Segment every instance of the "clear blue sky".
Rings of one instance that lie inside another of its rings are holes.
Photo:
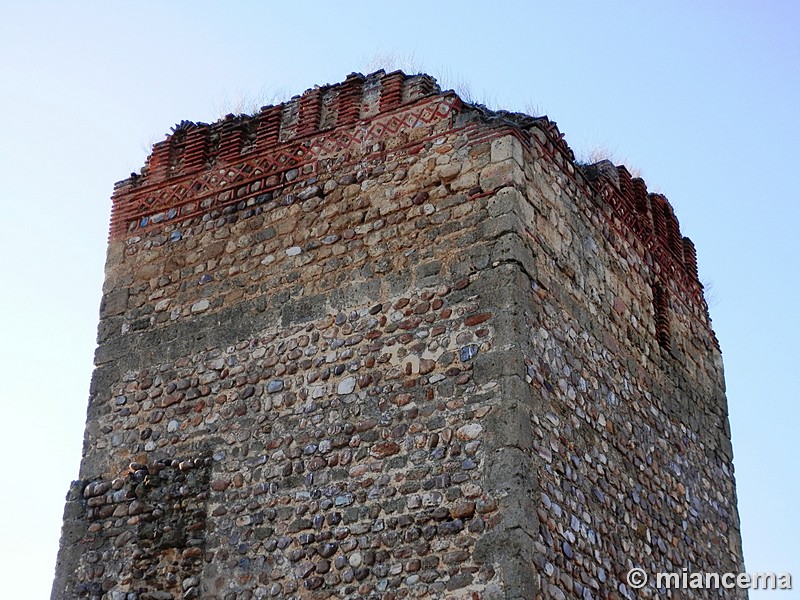
[[[293,95],[317,84],[338,82],[353,70],[365,72],[387,55],[446,78],[445,85],[468,84],[473,96],[498,108],[542,110],[557,122],[579,157],[603,147],[642,172],[651,190],[666,193],[698,250],[701,279],[713,284],[711,312],[725,359],[745,557],[749,571],[791,571],[800,590],[800,439],[798,279],[800,206],[796,183],[800,130],[800,3],[788,1],[536,2],[264,2],[150,1],[20,2],[0,1],[0,200],[3,231],[0,241],[0,449],[3,463],[0,508],[0,598],[48,598],[59,536],[64,496],[78,469],[101,289],[112,185],[141,167],[151,145],[182,119],[209,121],[237,108],[285,92]],[[798,590],[775,597],[800,597]]]

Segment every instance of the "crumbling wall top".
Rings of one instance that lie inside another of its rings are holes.
[[[181,121],[153,150],[140,174],[134,174],[115,185],[111,225],[111,238],[140,229],[257,197],[265,192],[308,177],[318,177],[323,169],[335,163],[339,166],[395,148],[386,148],[386,140],[400,131],[430,128],[437,123],[445,129],[471,127],[485,131],[505,130],[519,138],[528,149],[535,144],[598,202],[601,210],[610,205],[612,214],[637,236],[652,257],[654,268],[666,279],[677,282],[700,305],[704,305],[693,242],[681,235],[678,221],[668,200],[663,195],[648,193],[644,180],[632,177],[626,168],[606,161],[580,167],[555,122],[546,117],[536,117],[464,103],[454,91],[442,91],[434,78],[426,74],[410,75],[382,70],[369,74],[352,73],[340,84],[317,86],[281,104],[263,107],[257,115],[229,115],[214,124]]]
[[[281,104],[264,106],[257,115],[228,115],[213,124],[184,120],[174,126],[166,139],[155,144],[142,172],[117,183],[115,189],[120,191],[162,183],[172,178],[193,173],[212,165],[230,162],[247,152],[266,150],[288,141],[301,139],[345,125],[350,125],[439,93],[440,89],[433,77],[423,74],[410,76],[398,71],[387,74],[382,70],[366,75],[352,73],[341,83],[315,87]]]

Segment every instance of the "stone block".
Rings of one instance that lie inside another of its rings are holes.
[[[523,151],[521,142],[518,138],[512,135],[508,135],[503,137],[492,140],[491,145],[491,163],[499,163],[511,159],[520,167],[524,167]]]
[[[128,288],[119,288],[110,291],[103,296],[100,308],[100,318],[102,319],[120,315],[126,311],[129,294]]]
[[[479,178],[479,185],[485,191],[493,191],[508,186],[522,186],[525,180],[524,173],[516,160],[510,158],[500,162],[495,162],[491,163],[482,169]]]

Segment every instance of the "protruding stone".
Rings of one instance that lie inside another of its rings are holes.
[[[337,387],[337,393],[340,395],[346,395],[351,393],[354,391],[356,383],[356,377],[348,377],[340,382]]]
[[[194,303],[191,308],[191,313],[196,314],[201,313],[205,311],[210,307],[210,303],[208,299],[203,299]]]
[[[456,432],[457,438],[463,441],[473,440],[479,437],[483,429],[483,427],[478,423],[469,423],[459,428]]]
[[[283,380],[278,379],[276,380],[271,380],[267,386],[267,391],[270,393],[276,393],[282,391],[284,388],[284,384]]]

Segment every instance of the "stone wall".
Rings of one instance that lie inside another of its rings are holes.
[[[80,479],[70,489],[52,598],[172,599],[187,598],[596,598],[651,597],[656,591],[625,588],[627,569],[739,571],[741,556],[721,360],[697,278],[694,248],[681,234],[668,202],[610,163],[579,167],[552,121],[465,106],[454,93],[440,93],[431,77],[379,72],[315,90],[252,117],[230,117],[213,125],[183,122],[155,149],[142,173],[117,184]]]

